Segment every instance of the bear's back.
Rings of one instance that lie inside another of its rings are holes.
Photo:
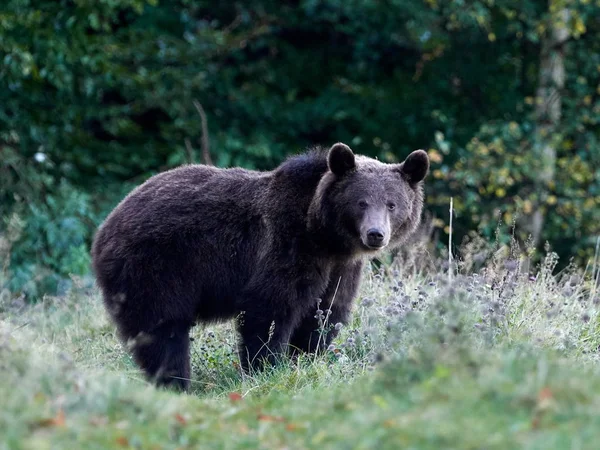
[[[179,252],[185,260],[185,254],[193,254],[193,245],[201,240],[205,249],[217,248],[238,238],[251,224],[256,225],[258,214],[251,200],[264,190],[265,174],[241,169],[220,169],[199,164],[180,167],[154,176],[131,192],[113,211],[104,222],[95,237],[92,253],[95,272],[100,275],[103,271],[102,266],[122,265],[126,261],[147,261],[170,252]]]

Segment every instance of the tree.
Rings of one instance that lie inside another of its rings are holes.
[[[565,84],[565,57],[566,43],[570,34],[568,25],[570,17],[570,10],[566,8],[561,8],[558,1],[550,0],[546,31],[541,37],[541,49],[540,58],[539,81],[536,98],[536,132],[534,148],[541,163],[541,169],[535,179],[537,200],[532,212],[529,227],[531,231],[534,243],[539,243],[542,233],[544,218],[543,203],[549,195],[549,186],[555,182],[555,175],[557,159],[556,147],[560,141],[559,132],[562,109],[562,94]]]

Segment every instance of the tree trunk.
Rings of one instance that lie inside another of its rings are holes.
[[[542,207],[548,195],[548,190],[555,178],[556,157],[556,133],[561,120],[562,92],[565,82],[565,72],[564,55],[565,45],[569,37],[568,22],[570,14],[568,9],[563,8],[551,13],[547,31],[542,40],[539,75],[539,84],[536,94],[536,129],[535,148],[536,156],[541,164],[541,169],[535,180],[536,194],[536,202],[534,210],[529,219],[529,227],[534,243],[538,245],[541,238],[545,215]],[[549,7],[552,12],[552,3],[557,0],[549,0]]]

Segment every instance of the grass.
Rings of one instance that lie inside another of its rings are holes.
[[[462,259],[460,274],[449,279],[446,273],[408,273],[400,266],[367,273],[356,305],[353,323],[343,328],[332,349],[322,356],[302,356],[297,362],[285,361],[261,374],[242,376],[235,354],[235,336],[231,324],[194,329],[193,358],[193,393],[186,395],[158,390],[146,383],[116,338],[97,293],[75,289],[67,296],[28,306],[4,294],[0,299],[0,449],[91,448],[141,448],[146,449],[227,448],[425,448],[503,449],[510,448],[596,448],[600,437],[600,328],[599,301],[591,281],[598,272],[595,266],[582,275],[570,270],[555,274],[556,258],[550,253],[534,278],[524,273],[518,260],[498,257],[498,252],[480,269],[476,260]]]

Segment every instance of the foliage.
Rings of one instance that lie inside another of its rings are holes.
[[[550,11],[537,17],[530,14],[527,22],[529,30],[514,26],[495,30],[496,41],[501,39],[514,44],[511,52],[498,58],[515,65],[513,69],[521,71],[521,97],[517,99],[514,112],[504,120],[493,118],[484,122],[464,148],[465,157],[460,160],[445,174],[434,172],[435,177],[448,181],[451,189],[456,192],[459,211],[471,218],[488,237],[493,235],[499,220],[509,225],[516,222],[518,234],[524,241],[529,231],[523,222],[532,212],[532,208],[540,207],[547,217],[542,238],[548,241],[563,255],[576,256],[580,262],[586,263],[593,252],[595,241],[600,232],[600,153],[598,149],[600,110],[600,60],[597,47],[600,28],[598,4],[591,2],[550,2]],[[537,176],[543,169],[539,156],[540,130],[536,128],[535,108],[542,99],[536,96],[535,90],[538,79],[534,64],[525,57],[548,32],[551,23],[560,19],[555,13],[558,8],[568,8],[570,20],[566,25],[571,35],[566,51],[566,88],[560,93],[562,101],[562,118],[559,126],[552,136],[540,138],[550,140],[556,151],[555,177],[541,192],[536,189]],[[524,17],[524,12],[515,7],[511,9],[501,9],[506,17]]]
[[[27,205],[23,215],[28,220],[21,220],[11,225],[16,228],[16,242],[11,249],[12,277],[8,284],[8,288],[15,292],[22,292],[35,298],[46,292],[55,292],[64,294],[70,286],[69,279],[71,275],[82,276],[89,273],[90,260],[88,246],[91,232],[97,220],[91,209],[89,195],[75,190],[64,181],[54,193],[46,195],[43,203]]]
[[[66,184],[89,200],[88,229],[72,242],[76,253],[82,236],[88,246],[95,226],[127,189],[159,171],[187,162],[200,160],[201,123],[192,101],[199,100],[207,114],[212,156],[216,165],[266,169],[307,146],[345,141],[358,152],[390,161],[402,160],[414,148],[428,148],[434,165],[428,183],[428,205],[441,232],[447,232],[449,197],[455,197],[455,236],[459,239],[475,228],[492,235],[500,214],[507,223],[541,205],[547,212],[543,240],[551,240],[562,256],[577,255],[584,264],[599,230],[600,163],[598,157],[600,3],[596,0],[472,0],[313,1],[286,2],[267,0],[236,2],[134,0],[93,2],[86,0],[6,0],[0,7],[0,206],[2,218],[17,213],[23,222],[35,221],[34,203],[38,209],[52,208],[45,199]],[[568,10],[570,37],[565,52],[567,81],[562,96],[563,117],[552,139],[558,151],[555,182],[536,190],[538,122],[534,114],[542,43],[562,10]],[[48,252],[32,251],[12,259],[11,271],[20,272],[22,261],[52,271],[73,264],[60,258],[48,263]],[[39,226],[29,226],[21,234],[22,243],[35,241]],[[517,234],[526,241],[528,230],[517,220]],[[47,214],[60,221],[61,209]]]

